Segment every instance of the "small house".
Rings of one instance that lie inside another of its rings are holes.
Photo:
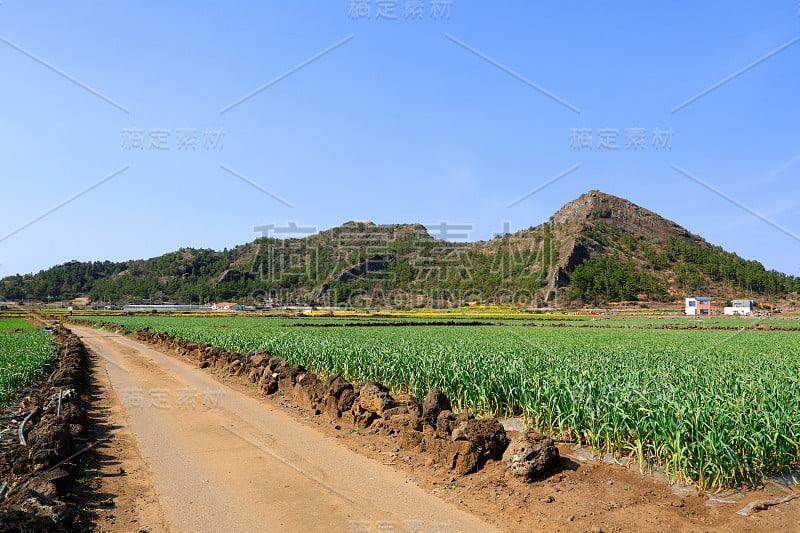
[[[224,302],[220,303],[216,303],[211,306],[211,309],[216,310],[241,310],[244,308],[240,304],[236,303],[231,303]]]
[[[725,306],[724,311],[724,315],[748,315],[752,314],[755,304],[753,300],[741,300],[733,300],[730,307]]]
[[[685,299],[685,315],[711,315],[711,309],[712,299],[708,297],[690,297]]]

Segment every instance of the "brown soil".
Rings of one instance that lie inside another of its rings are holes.
[[[735,513],[748,503],[790,494],[784,489],[750,491],[744,499],[731,503],[715,502],[704,493],[675,494],[667,484],[622,467],[598,461],[570,460],[571,446],[559,445],[563,459],[557,470],[528,485],[509,475],[502,461],[489,461],[478,473],[457,477],[425,455],[399,448],[394,439],[366,430],[354,430],[344,422],[310,412],[277,395],[265,398],[253,385],[220,369],[197,370],[197,363],[164,348],[144,348],[143,344],[108,332],[74,327],[92,348],[104,347],[101,361],[110,374],[147,372],[146,379],[168,381],[175,371],[179,379],[210,375],[234,395],[257,403],[265,416],[275,417],[287,431],[281,435],[270,434],[271,441],[264,440],[256,411],[235,409],[224,416],[221,423],[229,426],[240,441],[268,442],[266,451],[281,443],[289,448],[277,448],[288,455],[302,442],[321,434],[325,442],[338,444],[360,454],[347,457],[349,470],[356,461],[364,476],[380,478],[369,490],[386,492],[399,498],[402,506],[408,502],[394,492],[397,484],[414,487],[417,497],[435,496],[444,502],[479,517],[503,531],[689,531],[800,531],[800,498],[744,517]],[[255,528],[265,530],[276,524],[276,503],[279,510],[288,505],[282,531],[314,530],[307,520],[293,521],[292,517],[304,517],[306,503],[317,509],[327,504],[328,495],[315,489],[284,492],[270,484],[273,492],[252,494],[245,504],[268,521]],[[268,452],[254,457],[239,457],[235,463],[224,461],[228,468],[256,469],[267,463],[270,476],[281,476]],[[357,506],[351,515],[377,532],[380,520],[394,521],[402,531],[403,520],[370,516]],[[292,456],[326,468],[326,451],[310,448],[302,456]],[[103,485],[104,492],[125,494],[125,478],[109,478],[121,484],[117,487]],[[140,472],[138,483],[147,487],[147,471],[133,461],[130,472]],[[199,410],[189,414],[189,425],[216,414]],[[190,447],[196,453],[204,448],[202,435]],[[150,469],[155,469],[141,441],[139,445]],[[172,364],[158,358],[153,352],[171,355]],[[348,530],[341,521],[327,531]],[[128,453],[133,456],[133,441],[127,441]],[[168,499],[159,490],[162,509]],[[126,504],[117,502],[117,517]],[[226,449],[225,456],[235,454],[235,449]],[[219,508],[219,499],[208,504]],[[158,474],[152,483],[159,488]],[[172,481],[163,479],[160,484],[166,486]],[[363,455],[373,460],[361,463]],[[230,479],[231,486],[241,484]],[[425,526],[430,529],[434,517]],[[450,531],[466,530],[453,527]]]
[[[129,422],[102,361],[97,354],[90,353],[90,358],[92,380],[90,384],[91,402],[88,410],[98,439],[107,439],[95,447],[95,451],[89,458],[91,467],[95,474],[89,484],[93,494],[91,505],[97,530],[102,533],[140,531],[157,532],[167,529],[153,484],[150,472],[140,453],[137,441],[128,426]]]

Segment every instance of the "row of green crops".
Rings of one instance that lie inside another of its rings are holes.
[[[751,328],[758,325],[767,326],[773,329],[789,329],[800,328],[800,319],[789,315],[785,318],[712,316],[708,317],[672,316],[650,317],[614,315],[599,316],[577,315],[545,316],[528,315],[508,316],[487,316],[443,315],[438,317],[424,316],[388,316],[384,315],[340,316],[335,317],[300,315],[290,317],[263,315],[212,317],[206,315],[198,316],[175,315],[123,314],[112,315],[95,313],[88,313],[74,317],[99,321],[115,322],[117,318],[192,318],[254,320],[259,324],[282,325],[372,323],[394,323],[398,322],[432,324],[446,322],[460,323],[469,322],[478,322],[501,325],[558,325],[571,326],[661,328],[690,328],[694,329],[711,328]]]
[[[708,488],[729,486],[741,481],[759,481],[763,475],[800,467],[800,333],[790,332],[623,329],[540,328],[517,326],[458,326],[302,328],[284,327],[285,322],[256,318],[200,318],[114,317],[114,321],[133,328],[145,327],[240,352],[264,350],[321,373],[341,373],[354,380],[374,379],[421,396],[434,387],[444,390],[459,408],[498,415],[522,415],[535,425],[563,438],[580,440],[600,451],[632,456],[642,463],[661,466],[672,476]]]
[[[41,375],[42,367],[53,358],[53,342],[50,334],[38,329],[25,319],[9,318],[2,318],[0,322],[0,407],[4,406],[7,402],[18,389],[29,384]],[[13,331],[19,328],[23,331]]]

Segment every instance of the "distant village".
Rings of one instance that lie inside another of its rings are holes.
[[[729,316],[747,316],[759,313],[781,313],[780,309],[776,309],[772,304],[763,303],[756,305],[755,300],[745,299],[731,300],[731,305],[723,307],[723,314]],[[686,297],[683,312],[687,315],[712,315],[711,308],[714,299],[708,297]]]

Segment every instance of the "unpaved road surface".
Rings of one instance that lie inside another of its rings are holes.
[[[256,399],[227,387],[190,363],[160,353],[126,337],[101,330],[69,326],[95,355],[103,379],[114,392],[116,407],[107,413],[121,436],[128,435],[137,445],[144,471],[129,474],[149,478],[155,498],[148,500],[147,523],[119,524],[119,530],[135,530],[187,532],[262,531],[309,531],[396,530],[488,532],[497,530],[482,520],[436,498],[410,482],[404,474],[356,453]]]

